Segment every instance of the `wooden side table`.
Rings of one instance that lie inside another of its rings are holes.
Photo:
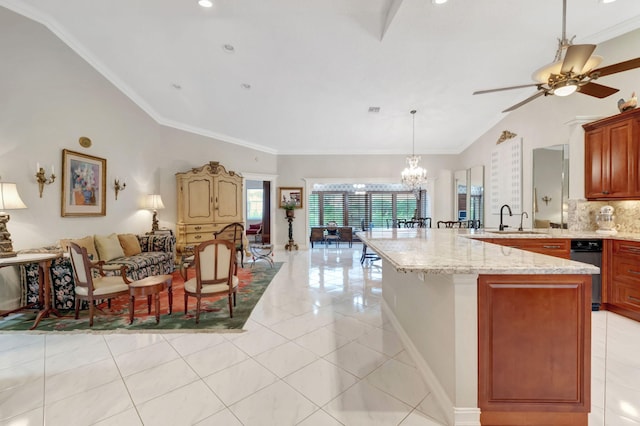
[[[50,271],[51,261],[63,255],[60,253],[25,253],[12,257],[4,258],[0,258],[0,268],[10,266],[16,266],[21,264],[38,263],[39,267],[39,303],[41,309],[36,318],[33,325],[30,329],[32,330],[36,328],[42,318],[48,317],[52,313],[60,318],[60,313],[55,308],[52,302],[51,282],[49,277]],[[5,316],[11,313],[26,309],[32,308],[32,305],[26,305],[11,311],[1,313],[0,316]]]
[[[172,275],[158,275],[147,277],[141,280],[135,281],[129,284],[129,291],[130,295],[129,306],[129,313],[130,325],[133,321],[135,301],[135,296],[147,296],[148,309],[148,313],[151,314],[151,299],[154,298],[154,304],[156,323],[159,323],[160,311],[159,296],[160,292],[166,289],[168,290],[169,308],[169,314],[172,314],[172,305],[173,301],[172,288]]]

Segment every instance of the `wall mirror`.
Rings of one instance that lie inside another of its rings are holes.
[[[484,226],[484,166],[476,166],[468,169],[454,172],[454,198],[455,214],[458,220],[473,220],[478,221],[480,227]]]
[[[533,203],[533,227],[538,228],[567,228],[567,216],[566,209],[569,185],[568,179],[569,173],[569,148],[568,144],[533,149]]]

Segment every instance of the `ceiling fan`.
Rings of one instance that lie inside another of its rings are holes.
[[[589,44],[573,45],[572,42],[575,36],[568,40],[566,36],[566,12],[567,0],[563,0],[563,17],[562,38],[558,40],[558,46],[553,63],[544,66],[533,73],[532,77],[537,83],[527,84],[473,92],[474,95],[536,86],[538,91],[532,96],[504,110],[503,112],[510,112],[524,105],[541,96],[555,95],[560,96],[567,96],[577,91],[587,95],[599,98],[604,98],[616,93],[618,89],[598,84],[593,81],[598,78],[640,67],[640,57],[597,69],[593,69],[599,65],[603,58],[592,54],[597,45]]]

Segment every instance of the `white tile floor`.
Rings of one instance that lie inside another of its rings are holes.
[[[397,336],[381,311],[380,266],[359,265],[360,247],[355,243],[353,249],[320,247],[309,251],[276,252],[276,261],[286,261],[246,324],[246,334],[142,334],[0,335],[0,425],[24,426],[35,425],[232,425],[373,425],[434,426],[443,424],[443,417]],[[593,377],[591,426],[640,425],[640,324],[608,312],[593,313]]]

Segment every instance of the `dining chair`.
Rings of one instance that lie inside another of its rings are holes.
[[[440,228],[460,228],[461,226],[462,225],[460,221],[442,221],[442,220],[437,222],[437,227]]]
[[[336,246],[338,246],[340,239],[340,235],[339,235],[337,222],[333,221],[331,221],[327,223],[327,227],[326,229],[327,233],[325,236],[325,241],[327,245],[332,241],[336,241]]]
[[[75,319],[79,319],[79,312],[81,299],[87,301],[89,306],[89,327],[93,326],[94,312],[96,301],[115,298],[121,296],[129,296],[129,290],[128,281],[126,277],[126,266],[122,266],[120,276],[105,276],[103,269],[104,261],[90,262],[87,249],[73,242],[69,242],[69,251],[75,283]],[[94,277],[94,270],[98,273]]]
[[[184,301],[185,315],[187,311],[188,301],[189,296],[197,298],[195,324],[199,323],[201,308],[201,298],[210,297],[224,295],[228,296],[229,316],[233,318],[233,307],[236,303],[236,297],[239,281],[237,274],[237,263],[234,244],[230,241],[222,239],[205,241],[194,248],[196,276],[184,283]]]

